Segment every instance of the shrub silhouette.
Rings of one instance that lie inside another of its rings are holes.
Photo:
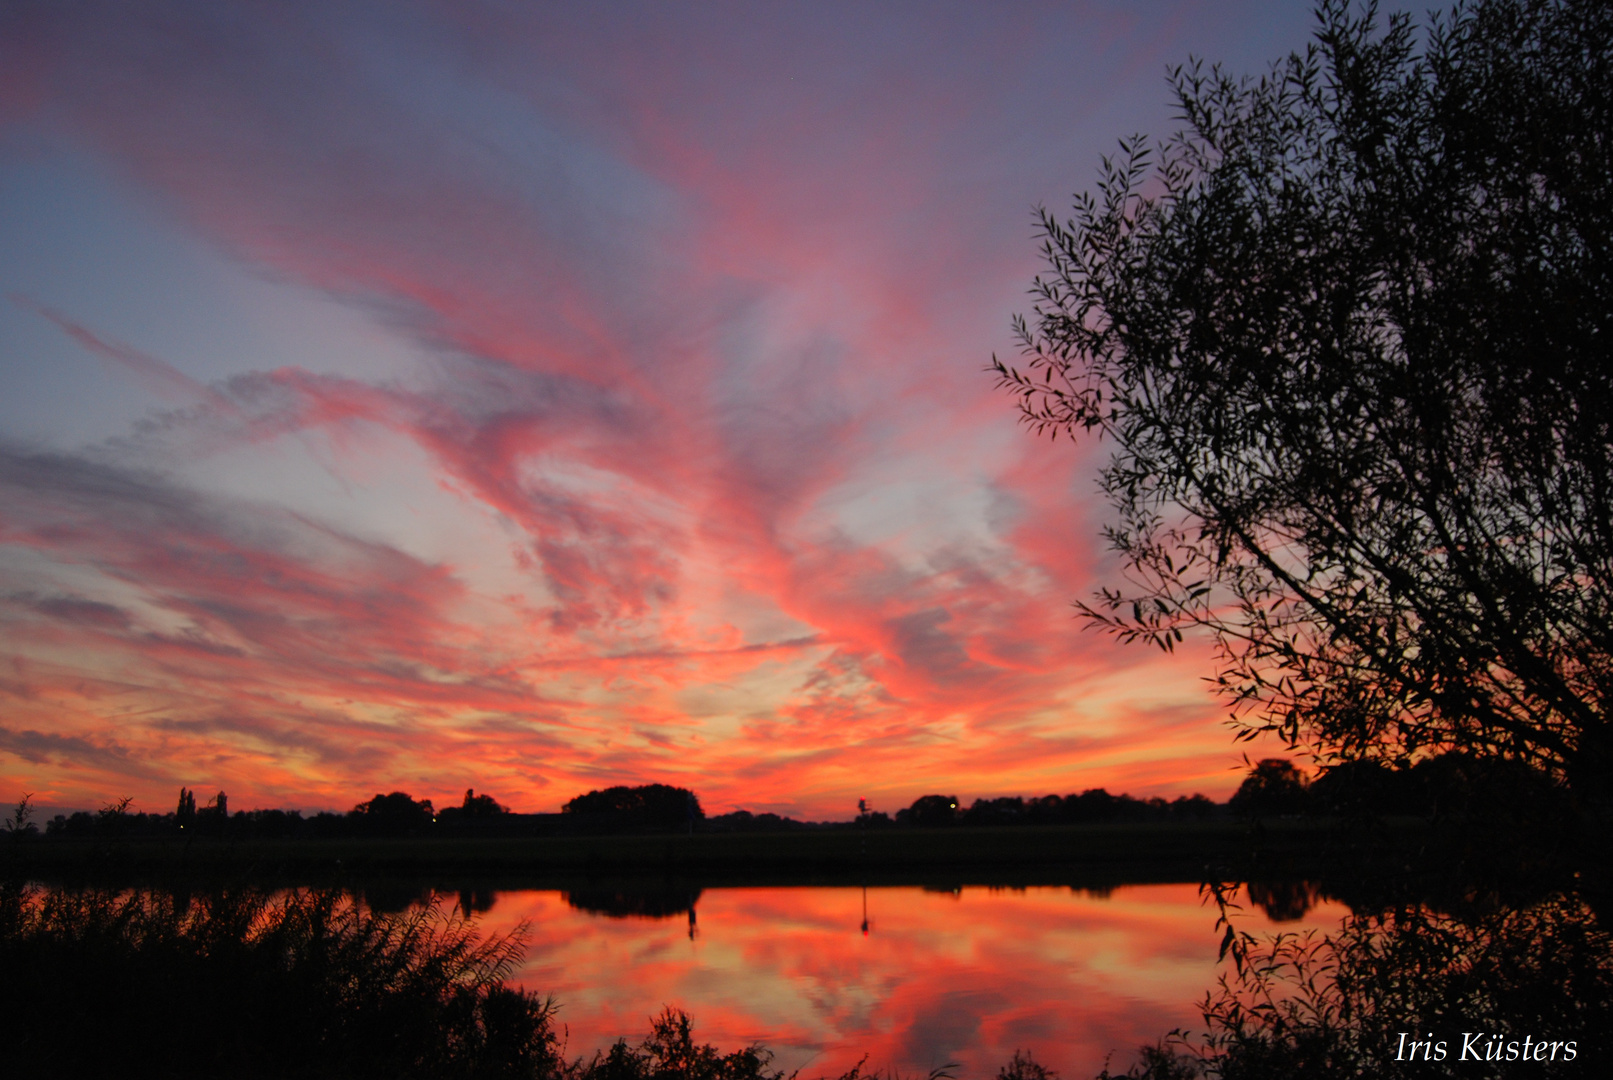
[[[219,891],[193,901],[152,890],[47,891],[13,884],[0,886],[0,967],[7,971],[4,1016],[30,1016],[30,1023],[8,1025],[7,1066],[22,1075],[38,1069],[66,1075],[116,1075],[136,1060],[149,1075],[264,1077],[530,1077],[555,1075],[561,1061],[549,1003],[501,982],[519,951],[518,937],[482,939],[442,902],[399,915],[379,915],[334,892],[297,891],[273,897],[259,890]]]
[[[1125,1076],[1134,1080],[1262,1080],[1267,1077],[1464,1077],[1602,1075],[1613,1017],[1613,938],[1583,896],[1558,892],[1515,907],[1476,903],[1451,912],[1420,904],[1354,914],[1332,935],[1281,933],[1262,940],[1234,930],[1223,905],[1228,951],[1236,967],[1201,1004],[1205,1029],[1194,1036],[1179,1031],[1143,1051]],[[1513,1061],[1461,1061],[1463,1033],[1482,1033],[1481,1045],[1504,1040],[1572,1044],[1576,1053],[1524,1067]],[[1444,1059],[1396,1059],[1401,1031],[1447,1041]]]
[[[589,1064],[578,1071],[575,1080],[784,1080],[785,1073],[770,1069],[773,1054],[757,1044],[723,1055],[711,1044],[695,1045],[691,1019],[684,1011],[668,1007],[654,1023],[650,1034],[635,1048],[620,1038],[609,1050],[597,1054]]]

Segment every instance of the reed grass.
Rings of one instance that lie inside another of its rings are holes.
[[[136,1070],[149,1076],[317,1077],[525,1077],[554,1075],[560,1058],[551,1002],[509,987],[502,981],[522,949],[519,936],[484,938],[442,902],[398,914],[377,914],[336,891],[294,890],[272,894],[256,889],[219,890],[195,897],[160,890],[48,889],[11,883],[0,886],[0,968],[7,972],[4,1008],[8,1070],[50,1069],[54,1075],[117,1076]]]

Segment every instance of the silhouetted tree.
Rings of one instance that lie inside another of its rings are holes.
[[[1016,319],[1029,369],[993,364],[1037,431],[1100,432],[1116,446],[1102,482],[1118,516],[1107,532],[1133,584],[1100,593],[1084,614],[1122,637],[1172,648],[1186,627],[1208,627],[1220,649],[1219,681],[1247,735],[1272,731],[1327,758],[1398,758],[1448,747],[1535,763],[1595,800],[1613,790],[1613,356],[1613,7],[1600,0],[1474,0],[1417,32],[1408,17],[1326,0],[1314,45],[1252,82],[1192,64],[1173,73],[1185,130],[1163,144],[1131,139],[1067,222],[1040,214],[1047,273],[1034,281],[1035,322]]]
[[[460,889],[458,907],[463,918],[469,919],[477,915],[485,914],[493,908],[497,899],[497,893],[491,890],[475,889]]]
[[[994,826],[1066,824],[1089,824],[1118,821],[1152,821],[1200,819],[1216,816],[1223,808],[1201,794],[1179,797],[1172,801],[1157,797],[1141,799],[1125,794],[1113,795],[1100,788],[1064,797],[1049,795],[1038,798],[1005,797],[976,800],[968,809],[957,814],[959,823],[972,826]],[[911,822],[914,816],[910,813],[904,821]]]
[[[1299,921],[1322,899],[1320,889],[1314,882],[1295,880],[1278,880],[1270,882],[1250,882],[1247,889],[1250,902],[1261,908],[1270,920],[1277,923]]]
[[[958,819],[958,802],[956,796],[926,795],[915,800],[910,807],[899,811],[896,816],[896,823],[921,827],[935,827],[953,825]]]
[[[176,824],[181,828],[194,825],[197,815],[197,808],[194,794],[182,786],[179,796],[175,816]]]
[[[691,826],[705,820],[697,795],[687,789],[661,784],[651,784],[632,787],[620,786],[591,791],[573,798],[562,807],[562,813],[578,821],[610,828],[644,828],[659,829]]]
[[[1394,768],[1374,760],[1356,760],[1337,763],[1323,769],[1310,786],[1310,810],[1315,813],[1348,816],[1372,816],[1423,813],[1425,805],[1412,788],[1409,770]]]
[[[994,825],[998,826],[1019,824],[1027,818],[1024,798],[1016,797],[1001,797],[994,799],[977,799],[960,816],[962,823],[970,826],[981,825]]]
[[[500,804],[488,794],[475,795],[473,789],[467,789],[460,810],[466,817],[489,817],[510,813],[510,809]]]
[[[1229,801],[1229,807],[1237,813],[1258,817],[1304,813],[1307,808],[1307,783],[1302,773],[1288,759],[1266,758],[1253,765],[1238,790]]]
[[[1180,796],[1169,804],[1170,816],[1177,819],[1202,820],[1216,816],[1222,808],[1203,794],[1197,793],[1191,796]]]
[[[73,837],[87,834],[93,830],[94,820],[87,812],[78,811],[70,816],[61,814],[56,815],[46,824],[46,837]]]
[[[507,834],[515,824],[516,818],[507,807],[497,802],[492,796],[485,794],[476,794],[473,789],[467,789],[460,805],[446,807],[436,815],[438,824],[451,830],[468,829],[477,834]]]
[[[299,810],[259,809],[245,812],[237,811],[231,822],[231,828],[245,835],[261,838],[287,838],[302,835],[305,824]]]
[[[562,899],[572,908],[613,918],[631,918],[658,919],[684,915],[696,905],[702,893],[701,889],[667,885],[659,888],[613,889],[601,887],[569,890],[562,893]]]
[[[792,831],[819,827],[770,812],[755,814],[742,809],[705,819],[704,828],[712,832],[771,832]],[[863,828],[876,828],[891,825],[890,818],[882,813],[876,812],[860,816],[856,822]]]
[[[430,800],[415,800],[406,793],[396,791],[388,794],[377,794],[370,800],[356,805],[348,817],[361,831],[375,835],[405,835],[429,827],[435,816]]]
[[[128,811],[133,802],[132,797],[125,796],[104,805],[96,813],[94,820],[94,830],[97,835],[104,837],[120,837],[127,834],[131,816]]]
[[[1127,796],[1114,796],[1102,788],[1086,790],[1078,795],[1070,795],[1065,800],[1065,815],[1068,820],[1085,823],[1113,821],[1120,817]]]

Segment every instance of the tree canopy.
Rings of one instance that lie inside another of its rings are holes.
[[[697,797],[691,790],[662,784],[615,786],[577,796],[562,806],[562,813],[577,819],[587,819],[602,825],[624,827],[672,828],[701,823],[705,816]]]
[[[1289,760],[1278,758],[1268,758],[1256,763],[1229,802],[1229,807],[1237,812],[1254,816],[1296,814],[1303,812],[1307,807],[1305,778]]]
[[[396,791],[388,794],[377,794],[368,801],[356,804],[348,818],[365,831],[388,835],[399,835],[418,831],[430,826],[436,816],[430,799],[416,800],[404,792]]]
[[[1447,749],[1527,761],[1597,800],[1608,796],[1613,759],[1607,712],[1613,681],[1613,259],[1613,7],[1585,0],[1476,0],[1418,27],[1408,16],[1324,2],[1313,44],[1252,81],[1192,62],[1171,74],[1183,127],[1166,140],[1129,139],[1065,220],[1039,212],[1046,271],[1033,282],[1034,317],[1014,320],[1026,357],[1019,367],[993,362],[1032,427],[1055,436],[1097,432],[1114,447],[1101,481],[1116,514],[1107,531],[1126,577],[1081,606],[1086,617],[1124,638],[1172,648],[1187,627],[1207,627],[1218,645],[1218,680],[1244,737],[1270,731],[1326,760],[1405,759]]]

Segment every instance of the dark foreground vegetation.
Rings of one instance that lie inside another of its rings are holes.
[[[220,891],[197,897],[152,890],[43,890],[9,884],[0,889],[0,965],[5,971],[6,1061],[20,1075],[121,1075],[136,1061],[145,1075],[266,1077],[537,1076],[558,1064],[549,1003],[505,987],[501,980],[520,945],[514,940],[482,941],[436,906],[402,915],[374,915],[333,892],[295,892],[273,899],[258,890]]]
[[[1351,913],[1336,930],[1256,936],[1245,931],[1231,891],[1215,882],[1204,887],[1209,899],[1221,905],[1222,955],[1233,965],[1202,1002],[1202,1029],[1175,1032],[1141,1051],[1124,1076],[1136,1080],[1264,1080],[1270,1078],[1604,1076],[1613,1046],[1613,895],[1605,851],[1536,860],[1469,844],[1462,858],[1419,873],[1349,875]]]

